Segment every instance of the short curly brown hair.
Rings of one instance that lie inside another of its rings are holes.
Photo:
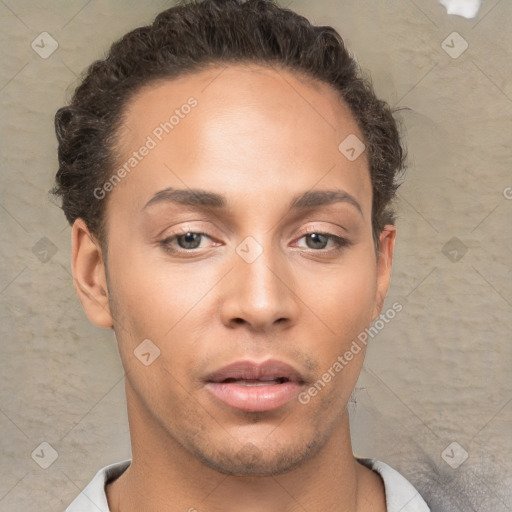
[[[171,79],[188,73],[200,71],[210,65],[230,63],[254,63],[282,67],[328,84],[337,91],[349,107],[363,135],[368,154],[370,176],[373,190],[372,227],[375,242],[386,224],[394,224],[395,217],[390,204],[398,187],[398,173],[404,169],[405,152],[401,144],[398,127],[388,104],[376,97],[369,79],[364,77],[354,58],[349,54],[340,35],[330,26],[314,26],[305,18],[290,10],[279,7],[274,0],[195,0],[172,7],[160,13],[151,25],[136,28],[114,43],[105,59],[94,62],[87,70],[81,83],[76,89],[69,105],[58,109],[55,118],[55,128],[58,141],[58,169],[53,194],[61,198],[63,210],[70,224],[81,217],[102,245],[106,248],[105,200],[98,200],[93,192],[110,178],[116,165],[115,150],[123,111],[130,99],[144,86],[161,79]]]

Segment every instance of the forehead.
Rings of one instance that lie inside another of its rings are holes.
[[[211,67],[170,80],[160,80],[143,87],[128,103],[119,135],[120,166],[150,139],[152,148],[137,165],[137,169],[122,184],[123,188],[130,182],[136,193],[147,198],[156,190],[174,186],[230,191],[254,195],[267,189],[295,192],[294,187],[301,191],[312,188],[322,179],[322,185],[347,189],[353,196],[372,195],[366,153],[351,162],[340,152],[339,145],[350,136],[364,139],[349,108],[333,88],[293,71],[251,64],[237,64]]]
[[[336,90],[329,85],[306,75],[298,71],[276,66],[271,67],[252,63],[238,63],[240,64],[212,65],[200,71],[186,73],[174,79],[159,79],[144,86],[131,98],[125,111],[125,126],[147,128],[145,120],[167,118],[166,113],[172,113],[173,108],[178,108],[189,97],[194,97],[201,102],[201,112],[212,114],[215,109],[220,113],[242,109],[249,110],[266,107],[267,115],[272,110],[276,116],[284,112],[291,113],[303,119],[309,117],[314,120],[311,128],[317,129],[323,124],[323,129],[344,133],[348,131],[362,137],[358,126],[349,108]]]

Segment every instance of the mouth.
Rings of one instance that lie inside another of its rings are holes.
[[[275,385],[282,384],[289,381],[289,379],[285,377],[271,377],[273,376],[259,379],[238,379],[232,378],[224,379],[221,383],[231,384],[235,384],[243,386],[262,386]]]
[[[260,412],[274,410],[285,405],[297,395],[304,383],[302,375],[290,365],[276,360],[268,360],[261,363],[249,361],[239,361],[224,367],[208,376],[205,380],[205,386],[215,398],[232,408],[244,411]]]

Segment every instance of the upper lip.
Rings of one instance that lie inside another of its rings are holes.
[[[278,360],[271,359],[261,362],[256,362],[248,360],[242,360],[234,362],[219,369],[208,375],[205,380],[208,382],[219,383],[227,379],[242,380],[275,380],[282,379],[285,381],[291,381],[301,383],[305,382],[300,372],[288,364]]]

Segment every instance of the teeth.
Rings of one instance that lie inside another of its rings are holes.
[[[237,379],[232,382],[238,385],[251,386],[256,386],[275,385],[279,384],[283,381],[272,377],[270,378],[262,378],[257,380],[253,379]]]
[[[267,376],[257,379],[244,379],[228,378],[221,382],[227,384],[234,384],[248,386],[257,386],[272,385],[276,385],[284,383],[289,382],[289,379],[285,377],[280,377]]]
[[[263,381],[258,380],[252,381],[242,380],[238,380],[240,381],[235,381],[236,384],[244,386],[259,386],[274,385],[279,384],[279,382],[275,380],[269,380]]]

